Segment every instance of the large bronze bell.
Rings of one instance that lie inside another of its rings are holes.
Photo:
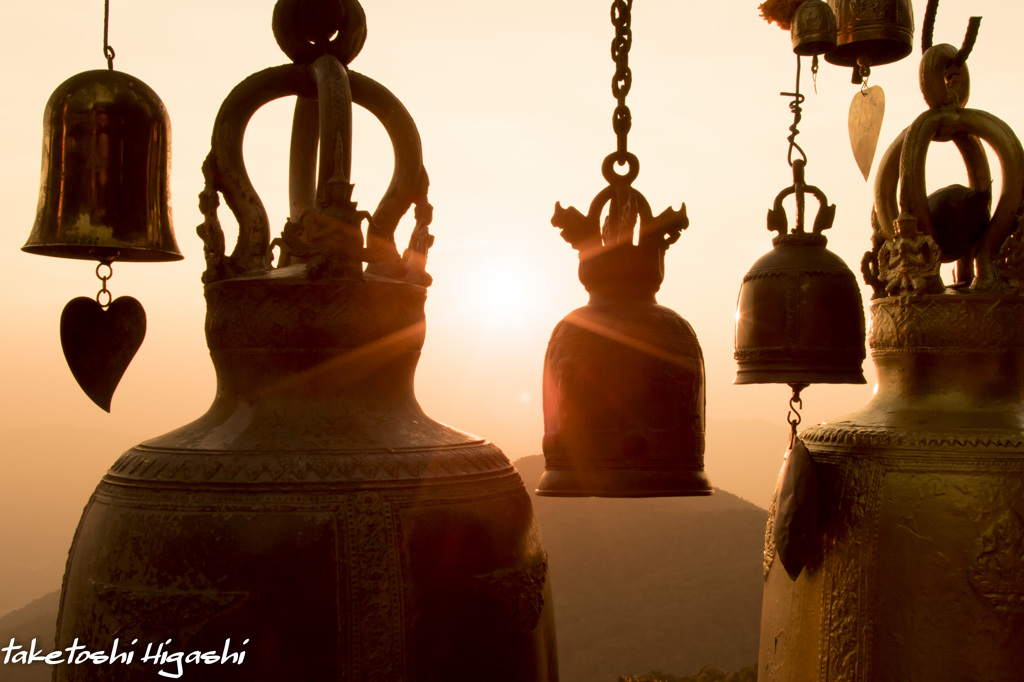
[[[655,297],[664,276],[664,252],[688,224],[684,207],[654,217],[646,200],[611,170],[611,157],[605,161],[605,176],[611,185],[595,198],[586,217],[573,208],[557,207],[552,221],[580,254],[579,278],[591,296],[587,305],[568,314],[553,330],[545,360],[543,382],[546,468],[537,490],[538,495],[627,497],[709,495],[713,491],[703,470],[705,411],[705,378],[702,352],[691,326],[673,310],[657,304]],[[610,216],[621,216],[623,206],[639,221],[639,240],[632,244],[633,226],[610,217],[603,231],[599,223],[602,206],[611,201]],[[628,154],[631,175],[635,175],[636,157]]]
[[[170,127],[167,112],[157,94],[142,81],[125,73],[111,70],[92,70],[70,77],[53,92],[46,106],[44,116],[44,140],[39,201],[34,225],[23,250],[34,254],[100,261],[166,261],[182,259],[172,229],[169,196]]]
[[[825,59],[831,63],[843,66],[871,66],[887,64],[900,60],[910,54],[913,48],[914,18],[910,0],[828,0],[837,20],[837,43],[835,48],[825,54]]]
[[[864,408],[801,432],[812,461],[805,474],[816,479],[817,501],[796,515],[814,517],[818,528],[802,550],[804,569],[794,580],[785,573],[769,536],[765,549],[765,581],[759,661],[759,681],[867,682],[877,680],[927,680],[941,682],[1020,680],[1024,664],[1024,234],[1019,217],[1024,209],[1024,148],[1007,124],[987,112],[966,108],[967,71],[952,64],[958,50],[939,44],[926,51],[921,64],[922,89],[930,108],[899,134],[881,161],[876,179],[870,278],[875,294],[871,304],[870,346],[878,378],[877,390]],[[987,188],[990,177],[982,141],[988,144],[1001,164],[1002,188],[991,220],[978,235],[973,225],[957,220],[958,202],[929,202],[925,179],[927,151],[933,142],[953,142],[963,157],[972,187]],[[965,258],[973,267],[949,287],[941,279],[942,243],[945,229],[970,240]]]
[[[362,23],[335,25],[338,12],[306,25],[320,56],[262,70],[235,86],[217,114],[200,202],[205,256],[206,333],[218,382],[210,410],[188,425],[127,450],[100,481],[75,534],[62,589],[57,648],[85,641],[92,650],[134,651],[131,665],[57,665],[53,679],[150,681],[163,676],[210,682],[299,680],[557,682],[557,669],[547,561],[528,493],[514,467],[494,444],[438,423],[424,414],[414,395],[414,374],[425,336],[423,263],[431,240],[427,180],[417,128],[402,103],[381,84],[346,67]],[[292,139],[290,198],[292,213],[281,238],[271,241],[267,213],[248,179],[242,153],[246,124],[262,105],[289,94],[297,97]],[[391,184],[372,215],[350,200],[351,105],[360,105],[381,122],[393,145],[396,162]],[[394,229],[414,203],[417,223],[405,258],[395,248]],[[222,195],[242,229],[230,255],[217,214]],[[339,3],[280,0],[275,15]],[[271,268],[271,249],[277,245],[290,260]],[[191,652],[211,652],[216,664],[183,657]],[[389,274],[363,272],[366,261]],[[178,659],[143,659],[159,651]]]
[[[818,383],[866,383],[861,367],[865,357],[863,305],[855,277],[843,261],[826,248],[827,240],[821,232],[831,226],[835,208],[816,187],[804,185],[804,161],[798,158],[794,163],[795,184],[778,195],[768,215],[768,228],[777,231],[772,250],[756,262],[744,277],[738,297],[735,332],[736,384],[767,383],[807,384]],[[791,234],[781,202],[787,195],[806,191],[812,193],[821,204],[811,232],[804,232],[802,222],[802,195],[798,201],[797,226]]]

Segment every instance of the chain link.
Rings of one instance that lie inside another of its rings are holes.
[[[112,295],[107,286],[107,281],[113,276],[111,263],[101,262],[97,266],[95,271],[96,277],[102,281],[102,289],[97,293],[96,298],[97,303],[104,309],[108,307],[112,301]],[[101,269],[106,268],[106,270]]]
[[[612,92],[618,103],[613,114],[613,127],[617,140],[617,161],[624,164],[627,152],[627,136],[631,126],[631,113],[626,104],[626,99],[631,87],[632,79],[628,61],[628,55],[632,44],[631,15],[632,0],[613,0],[611,8],[611,21],[617,31],[611,45],[611,55],[616,67],[612,82]]]

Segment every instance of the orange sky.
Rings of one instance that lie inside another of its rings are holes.
[[[549,223],[555,201],[585,209],[602,186],[600,161],[613,150],[609,3],[575,0],[535,3],[399,0],[364,0],[370,37],[351,67],[387,85],[404,103],[419,124],[435,210],[427,341],[417,378],[418,399],[434,418],[494,440],[513,459],[541,451],[540,379],[545,345],[555,322],[587,298],[576,277],[576,254]],[[115,264],[112,292],[137,297],[148,311],[149,334],[114,397],[110,416],[80,393],[64,362],[57,334],[60,310],[71,297],[95,294],[94,263],[30,256],[19,251],[30,231],[36,207],[42,110],[52,89],[81,70],[102,68],[102,0],[41,0],[35,3],[2,3],[0,24],[8,67],[0,118],[0,204],[6,208],[0,260],[3,320],[2,431],[39,426],[77,426],[153,437],[201,415],[213,397],[213,373],[203,339],[202,246],[193,229],[201,220],[195,201],[215,112],[230,89],[250,73],[286,61],[269,32],[272,0],[182,0],[159,3],[112,0],[110,41],[118,53],[114,66],[147,82],[164,100],[172,121],[172,212],[184,262],[168,264]],[[771,246],[764,216],[776,194],[793,181],[785,159],[789,101],[777,93],[793,88],[795,62],[787,34],[759,19],[756,1],[637,0],[634,4],[630,147],[642,165],[636,184],[656,211],[685,202],[692,225],[667,254],[667,277],[658,301],[686,317],[699,335],[707,364],[708,438],[707,468],[713,483],[767,505],[774,478],[769,472],[752,483],[746,472],[777,470],[786,441],[787,386],[733,386],[733,313],[742,275]],[[847,138],[847,110],[854,93],[847,70],[823,64],[814,95],[806,61],[802,89],[807,95],[799,140],[810,158],[806,177],[839,206],[829,246],[856,270],[869,238],[870,189],[854,165]],[[1015,57],[1024,7],[1004,0],[943,0],[934,41],[960,44],[971,13],[985,16],[970,64],[973,77],[971,102],[1024,131],[1019,62]],[[287,208],[286,154],[291,103],[280,102],[257,115],[247,137],[247,165],[275,226],[282,225]],[[888,109],[880,140],[881,150],[925,107],[915,82],[919,50],[897,65],[876,68],[870,81],[886,88]],[[357,118],[353,177],[360,206],[372,210],[389,177],[391,156],[381,131],[364,115]],[[853,410],[870,398],[874,373],[867,362],[868,386],[815,386],[805,391],[805,422],[813,423]],[[716,451],[724,420],[761,419],[777,426],[778,437],[748,451]],[[932,189],[966,177],[960,166],[933,161]],[[503,305],[488,305],[481,296],[505,288],[511,293]],[[925,2],[914,2],[919,28]]]

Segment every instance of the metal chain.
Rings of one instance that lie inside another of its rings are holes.
[[[632,43],[631,20],[632,0],[613,0],[611,8],[611,21],[617,31],[611,45],[611,56],[617,68],[612,80],[612,92],[617,101],[613,116],[613,127],[617,140],[616,161],[624,164],[627,153],[627,136],[631,126],[631,113],[625,102],[630,89],[632,80],[628,60],[628,54]]]
[[[113,71],[113,61],[115,56],[115,52],[113,48],[109,43],[108,39],[109,29],[109,0],[104,0],[104,19],[103,42],[103,49],[104,55],[107,61],[108,69]]]
[[[107,286],[107,281],[113,276],[111,263],[102,262],[97,265],[95,272],[97,278],[101,280],[102,284],[101,290],[97,293],[96,298],[97,303],[104,309],[108,307],[112,300],[112,295]],[[101,274],[101,268],[106,268],[105,273]]]

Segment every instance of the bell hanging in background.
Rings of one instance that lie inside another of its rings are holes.
[[[145,336],[146,318],[141,304],[131,296],[114,299],[107,287],[113,261],[156,262],[182,259],[174,237],[170,213],[169,190],[170,127],[167,112],[157,94],[139,79],[111,69],[82,72],[63,82],[50,97],[44,112],[44,140],[39,200],[35,222],[23,250],[38,255],[99,261],[97,276],[104,284],[95,298],[77,297],[66,306],[61,317],[61,342],[68,365],[83,391],[101,408],[109,412],[112,395]],[[112,50],[108,51],[108,63],[112,63]]]
[[[735,384],[772,383],[803,385],[817,383],[866,383],[861,368],[865,355],[865,323],[860,293],[854,275],[840,258],[826,248],[827,238],[820,233],[832,226],[835,210],[821,190],[804,183],[804,159],[793,161],[794,185],[779,194],[768,214],[768,228],[779,233],[773,240],[773,249],[755,263],[744,277],[738,297],[735,336],[735,356],[738,366]],[[811,233],[803,230],[803,192],[809,192],[820,202]],[[788,223],[781,201],[790,194],[797,194],[797,219],[795,229],[787,234]]]
[[[837,46],[825,54],[826,61],[837,65],[854,67],[854,83],[860,83],[861,67],[868,67],[896,62],[910,54],[913,47],[914,19],[910,0],[828,0],[837,20]]]
[[[595,196],[585,217],[579,210],[556,205],[552,223],[580,255],[579,278],[590,295],[589,304],[570,313],[554,328],[544,360],[543,393],[545,471],[538,484],[537,494],[547,496],[639,497],[709,495],[714,492],[703,470],[705,411],[705,376],[702,352],[691,326],[673,311],[656,303],[655,296],[664,278],[664,254],[689,224],[684,205],[654,216],[645,197],[631,185],[639,173],[639,161],[626,144],[632,116],[625,102],[632,81],[627,56],[631,43],[631,3],[615,1],[610,15],[616,30],[611,53],[616,66],[611,89],[618,103],[612,118],[618,149],[603,160],[602,173],[609,186]],[[607,204],[607,217],[601,222],[601,213]]]
[[[836,19],[831,8],[822,0],[805,0],[797,9],[793,17],[790,30],[794,54],[803,56],[822,55],[835,48],[837,41],[837,28]]]
[[[643,196],[628,185],[637,172],[636,157],[627,153],[629,170],[626,176],[617,176],[612,169],[614,153],[605,160],[604,170],[610,186],[597,195],[586,217],[574,208],[557,207],[552,222],[580,254],[579,278],[590,294],[590,303],[566,316],[553,331],[546,354],[543,381],[546,468],[537,488],[537,495],[629,497],[708,495],[714,493],[703,470],[705,411],[705,378],[702,352],[691,326],[672,310],[657,304],[655,297],[664,276],[664,253],[688,224],[684,206],[678,211],[669,208],[655,218]],[[603,230],[600,224],[601,209],[612,202]],[[639,218],[639,239],[633,244],[633,226]]]

